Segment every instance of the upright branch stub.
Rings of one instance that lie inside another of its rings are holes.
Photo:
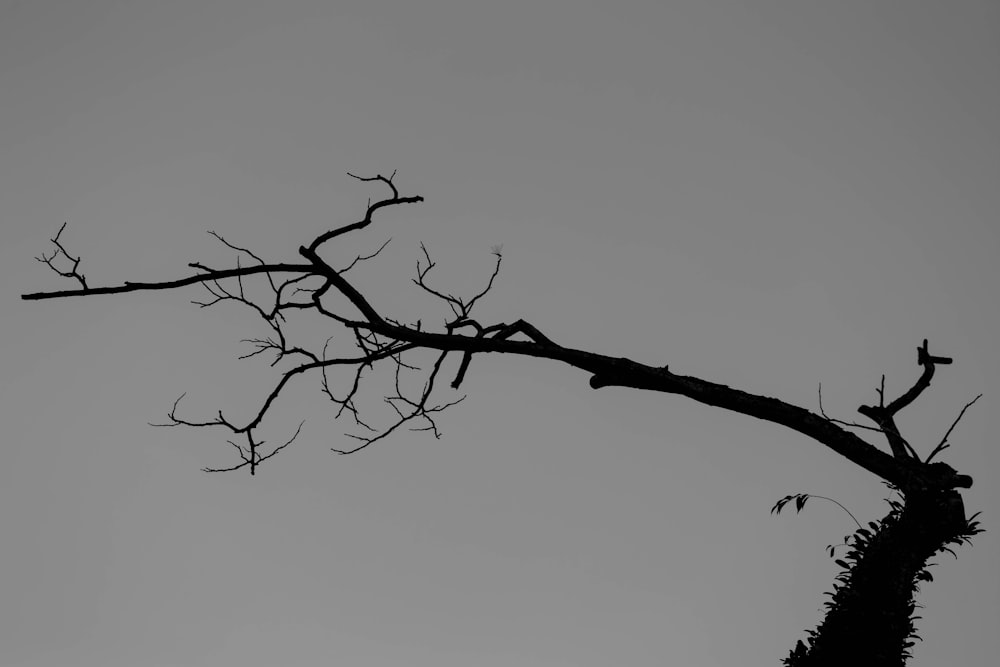
[[[884,375],[882,388],[878,390],[880,398],[879,405],[860,405],[858,412],[874,421],[879,428],[885,435],[893,455],[897,459],[912,459],[919,460],[917,454],[901,434],[895,422],[895,415],[909,405],[929,386],[938,364],[952,364],[953,358],[930,355],[928,348],[928,340],[924,338],[922,346],[918,347],[918,364],[923,367],[923,372],[911,388],[888,405],[884,405]]]

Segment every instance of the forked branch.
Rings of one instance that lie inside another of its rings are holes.
[[[921,460],[916,452],[902,436],[895,422],[895,416],[904,408],[911,404],[930,384],[938,364],[950,364],[954,361],[950,358],[930,355],[928,351],[928,340],[924,339],[921,347],[918,348],[918,364],[923,367],[923,372],[911,388],[887,406],[884,403],[884,376],[883,374],[881,386],[878,390],[880,400],[878,406],[862,405],[858,408],[858,412],[870,418],[879,428],[884,433],[894,457],[898,459],[908,459]]]
[[[213,295],[203,306],[232,301],[253,308],[270,329],[269,335],[245,339],[255,348],[243,357],[250,358],[271,350],[276,356],[272,363],[294,356],[302,363],[284,372],[253,418],[240,428],[221,416],[205,422],[182,421],[171,409],[169,425],[222,426],[246,439],[246,445],[229,443],[238,450],[241,462],[229,469],[252,468],[287,446],[295,437],[265,456],[259,456],[253,433],[292,378],[318,370],[323,392],[338,406],[336,417],[348,412],[365,433],[347,435],[362,444],[352,448],[331,448],[342,455],[362,450],[406,425],[440,435],[433,416],[464,399],[434,401],[439,376],[450,353],[456,352],[461,357],[450,387],[458,388],[466,377],[473,355],[487,353],[512,354],[554,360],[587,372],[592,389],[616,386],[683,395],[702,403],[745,414],[786,427],[810,437],[904,491],[912,486],[941,488],[970,487],[972,480],[945,465],[921,462],[895,427],[894,416],[927,388],[938,364],[952,363],[950,358],[929,355],[925,340],[917,358],[924,371],[912,388],[886,406],[883,386],[879,406],[863,406],[858,410],[875,421],[878,430],[888,438],[892,457],[848,430],[862,425],[830,419],[820,406],[821,415],[772,397],[756,395],[693,376],[672,373],[668,366],[652,365],[563,346],[526,321],[485,324],[473,318],[472,311],[493,288],[502,262],[500,245],[492,248],[497,260],[483,289],[469,297],[460,297],[429,285],[426,277],[435,264],[424,246],[414,282],[419,289],[444,302],[453,314],[437,332],[421,323],[405,324],[380,311],[343,275],[360,263],[377,256],[385,244],[371,254],[360,255],[343,270],[334,269],[320,254],[324,242],[371,226],[374,214],[384,208],[423,201],[421,196],[401,197],[392,176],[351,177],[388,186],[391,196],[369,204],[361,220],[326,231],[298,249],[306,263],[268,263],[258,255],[213,233],[223,244],[254,263],[221,271],[193,263],[199,274],[168,282],[126,282],[122,286],[90,288],[78,273],[79,258],[69,256],[55,238],[56,247],[74,263],[70,271],[56,272],[81,282],[82,289],[27,294],[22,297],[33,300],[86,295],[169,289],[200,283]],[[395,387],[382,398],[396,417],[381,429],[360,418],[358,405],[364,374],[388,359],[395,365]],[[288,316],[310,310],[326,318],[336,333],[331,340],[356,352],[331,354],[330,339],[321,351],[290,340],[283,324]],[[267,304],[253,298],[247,277],[264,274],[271,289]],[[413,395],[403,392],[399,377],[403,373],[425,373],[422,389]],[[409,357],[420,349],[437,351],[436,361],[424,372]],[[330,371],[342,366],[353,367],[342,390],[332,388]],[[345,297],[356,313],[343,312],[331,305],[330,296]],[[298,274],[282,282],[275,281],[273,273]],[[932,456],[945,446],[950,429]],[[40,260],[50,265],[54,257]]]

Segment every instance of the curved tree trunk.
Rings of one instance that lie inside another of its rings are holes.
[[[903,666],[909,655],[909,650],[917,636],[914,629],[915,594],[920,581],[931,579],[925,569],[931,557],[979,531],[966,518],[961,496],[954,490],[929,490],[909,493],[902,504],[892,502],[893,508],[874,531],[861,530],[856,533],[853,548],[842,563],[848,567],[838,577],[826,617],[815,631],[809,631],[808,645],[800,641],[783,663],[791,667],[814,667],[839,665]]]

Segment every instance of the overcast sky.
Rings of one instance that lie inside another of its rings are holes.
[[[919,376],[915,349],[926,336],[932,353],[956,357],[899,422],[918,451],[928,454],[966,402],[985,393],[955,430],[944,459],[977,482],[964,496],[968,513],[983,510],[986,533],[932,570],[936,581],[924,585],[914,665],[991,665],[1000,651],[999,455],[990,417],[999,410],[1000,250],[1000,7],[994,2],[330,2],[0,1],[0,423],[0,663],[14,667],[285,665],[422,666],[775,665],[816,622],[838,569],[823,551],[853,529],[851,518],[831,503],[811,501],[800,515],[769,516],[772,503],[794,491],[833,496],[865,522],[884,516],[886,490],[875,477],[800,434],[674,396],[588,387],[586,374],[554,363],[504,357],[476,358],[462,390],[469,398],[439,417],[442,438],[404,431],[352,457],[329,452],[352,444],[309,376],[293,384],[261,426],[261,437],[282,442],[306,419],[300,438],[256,474],[200,472],[236,462],[223,432],[150,428],[184,391],[183,416],[249,418],[279,376],[263,359],[237,360],[267,328],[248,309],[226,304],[201,311],[199,289],[22,303],[19,293],[71,287],[34,260],[65,220],[64,240],[92,285],[185,277],[188,261],[234,267],[235,255],[204,233],[211,229],[273,261],[297,261],[296,247],[324,230],[359,219],[368,200],[386,193],[347,177],[396,171],[401,192],[427,201],[384,212],[368,230],[338,240],[330,256],[341,262],[393,238],[381,257],[351,272],[379,310],[439,327],[447,312],[411,284],[422,240],[438,263],[430,278],[444,290],[470,295],[490,277],[492,244],[504,243],[504,263],[493,292],[477,309],[483,323],[527,319],[559,343],[654,364],[815,409],[819,382],[829,414],[855,420],[857,405],[874,402],[881,373],[894,397]],[[373,421],[386,420],[377,375],[359,405]],[[310,344],[341,333],[311,319],[296,330]]]

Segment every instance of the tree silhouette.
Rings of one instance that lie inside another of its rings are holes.
[[[254,433],[279,395],[295,377],[309,373],[319,375],[323,392],[334,403],[336,416],[352,420],[351,446],[332,450],[344,455],[358,452],[401,429],[430,431],[439,438],[436,415],[463,400],[464,396],[437,403],[448,356],[458,359],[449,383],[452,390],[460,389],[475,354],[493,353],[524,355],[562,362],[588,373],[592,389],[617,386],[682,395],[699,402],[780,424],[812,438],[880,478],[899,498],[889,500],[890,512],[879,521],[871,521],[843,541],[849,552],[836,562],[844,569],[837,577],[824,620],[784,660],[785,665],[904,665],[915,638],[914,596],[920,582],[932,579],[927,569],[931,557],[982,532],[973,516],[967,517],[958,489],[972,487],[972,478],[933,458],[948,447],[952,430],[978,396],[964,407],[938,445],[922,459],[897,428],[895,417],[929,387],[938,366],[951,364],[953,359],[931,354],[925,339],[917,352],[921,375],[905,393],[887,403],[882,379],[878,405],[861,405],[858,409],[874,426],[828,417],[819,394],[819,413],[779,400],[627,359],[567,347],[556,343],[527,321],[485,324],[472,317],[473,308],[490,292],[502,264],[502,246],[494,246],[495,263],[483,289],[470,296],[458,296],[430,285],[428,277],[435,264],[425,246],[412,283],[445,304],[452,314],[438,329],[394,320],[376,309],[345,275],[358,264],[376,258],[388,243],[338,269],[323,258],[324,245],[333,239],[369,227],[377,210],[424,200],[419,196],[401,197],[392,176],[351,177],[389,187],[392,196],[369,203],[363,219],[328,231],[299,247],[300,262],[272,263],[210,231],[219,241],[237,253],[236,267],[218,270],[197,262],[188,265],[196,272],[184,278],[160,282],[125,282],[118,286],[90,287],[80,269],[81,257],[69,254],[61,239],[66,223],[51,240],[55,249],[36,258],[63,277],[79,282],[79,289],[23,294],[22,299],[31,300],[171,289],[200,283],[208,294],[201,308],[232,300],[254,310],[270,328],[268,337],[244,339],[253,348],[241,358],[273,354],[272,365],[291,361],[252,418],[240,426],[218,411],[213,418],[197,420],[178,416],[180,396],[160,426],[216,427],[229,433],[238,457],[230,467],[204,469],[210,473],[246,469],[255,476],[258,466],[287,447],[299,435],[302,423],[285,443],[269,448]],[[292,343],[284,325],[298,311],[314,311],[350,337],[350,354],[331,354],[329,338],[321,350]],[[387,425],[372,426],[356,404],[364,375],[376,366],[390,364],[396,381],[384,400],[396,415]],[[264,275],[269,292],[266,301],[250,296],[244,278]],[[891,453],[883,452],[848,428],[881,433]],[[413,365],[412,352],[432,350],[437,356],[428,369]],[[801,511],[810,494],[796,494],[780,499],[771,511],[778,512],[793,498]],[[406,391],[403,376],[418,374],[423,386],[417,391]],[[332,376],[338,369],[343,376],[336,390]],[[332,304],[345,299],[351,306],[346,311]]]

